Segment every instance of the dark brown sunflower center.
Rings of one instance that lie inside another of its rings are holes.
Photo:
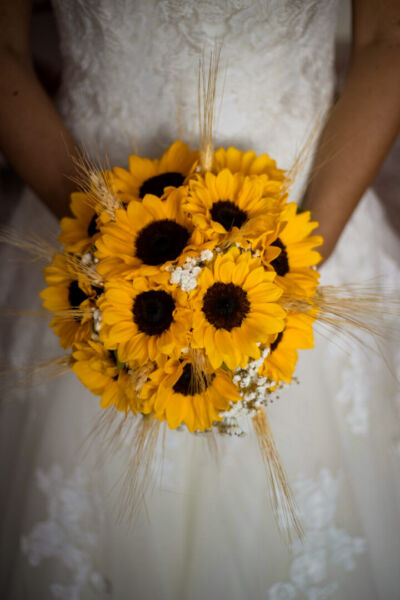
[[[271,265],[279,276],[285,276],[289,271],[289,265],[287,252],[286,247],[280,239],[279,237],[274,241],[273,246],[280,247],[281,251],[280,255],[272,261],[271,260]]]
[[[160,197],[163,195],[165,188],[171,186],[176,187],[180,187],[183,183],[184,177],[181,173],[177,172],[167,172],[150,178],[145,181],[141,186],[139,190],[139,197],[143,199],[146,194],[151,194]]]
[[[155,266],[160,265],[170,260],[174,260],[179,256],[186,245],[190,235],[186,228],[172,220],[166,219],[158,221],[152,222],[141,230],[136,238],[135,249],[135,254],[144,264]]]
[[[235,327],[240,327],[243,320],[250,310],[250,304],[247,297],[247,294],[242,288],[231,283],[227,284],[217,282],[208,289],[203,299],[203,305],[202,309],[208,321],[217,329],[225,329],[229,331]]]
[[[282,339],[283,335],[283,332],[279,332],[276,339],[275,340],[271,345],[270,343],[270,353],[274,352],[280,343]]]
[[[173,312],[175,307],[175,303],[171,295],[162,290],[152,290],[140,293],[136,297],[133,306],[133,315],[134,321],[140,331],[148,335],[160,335],[169,328],[173,320]]]
[[[247,221],[247,214],[238,207],[233,202],[226,200],[214,203],[210,212],[213,220],[223,225],[226,231],[231,231],[234,226],[239,228]]]
[[[88,233],[88,237],[92,237],[93,236],[100,231],[99,230],[97,227],[97,216],[98,215],[94,214],[88,226],[87,233]]]
[[[207,378],[205,374],[201,375],[203,381],[198,381],[198,374],[196,377],[192,364],[188,363],[184,366],[182,374],[173,387],[173,392],[181,394],[185,396],[192,395],[192,396],[203,392],[210,386],[214,376],[213,374],[211,378]]]
[[[70,283],[68,290],[68,299],[70,304],[72,308],[79,308],[80,304],[89,297],[81,290],[79,286],[78,281],[75,280]]]

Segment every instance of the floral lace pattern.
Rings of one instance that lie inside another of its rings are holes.
[[[333,598],[340,584],[332,579],[331,570],[338,567],[347,571],[353,571],[356,566],[356,556],[365,552],[365,543],[362,538],[350,536],[346,531],[337,527],[335,520],[340,484],[340,476],[334,476],[328,469],[322,469],[316,479],[306,478],[300,478],[293,484],[293,488],[299,508],[299,512],[304,524],[305,531],[304,540],[294,542],[292,546],[293,558],[289,572],[289,581],[274,583],[269,590],[269,600],[325,600]]]
[[[153,0],[134,2],[123,0],[56,0],[55,6],[60,28],[62,53],[65,61],[61,108],[77,138],[88,145],[95,144],[99,155],[106,151],[112,163],[123,163],[134,145],[144,155],[156,155],[178,136],[193,142],[197,133],[197,90],[198,60],[203,50],[209,50],[217,39],[223,43],[222,66],[223,96],[216,132],[217,142],[272,153],[282,167],[289,167],[315,122],[316,115],[322,115],[330,102],[332,89],[332,70],[336,0],[321,2],[314,0],[229,0],[221,1]]]
[[[96,570],[93,559],[99,535],[100,508],[99,499],[93,492],[88,482],[88,474],[77,467],[71,475],[64,477],[60,466],[54,465],[47,471],[37,470],[37,486],[46,498],[48,518],[36,524],[31,532],[22,538],[22,549],[32,566],[39,566],[45,559],[56,558],[70,575],[68,584],[52,583],[50,587],[53,596],[61,600],[79,600],[88,588],[96,598],[107,598],[107,583],[103,576]]]
[[[366,354],[359,351],[357,352],[349,352],[347,356],[348,360],[346,364],[346,368],[343,368],[338,385],[338,390],[336,394],[336,400],[345,407],[346,412],[345,419],[351,433],[358,436],[367,434],[369,430],[370,419],[369,410],[369,381],[364,375],[371,366]],[[333,344],[329,349],[332,357],[340,351],[343,353],[343,349],[338,348]],[[364,342],[368,343],[367,338]]]

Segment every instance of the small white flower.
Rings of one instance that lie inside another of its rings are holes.
[[[179,284],[181,280],[182,274],[182,269],[179,267],[178,267],[172,272],[170,280],[171,285],[172,284]]]
[[[91,263],[93,260],[93,255],[89,252],[82,256],[81,261],[83,265],[87,265]]]
[[[247,376],[243,376],[241,379],[240,386],[241,388],[245,388],[249,386],[251,382],[251,378],[248,374]]]
[[[97,334],[100,330],[101,325],[102,321],[102,315],[101,311],[97,308],[93,308],[93,328]]]
[[[197,287],[197,281],[194,279],[187,279],[189,280],[185,281],[181,284],[182,290],[186,292],[190,292],[191,291]]]
[[[211,250],[207,249],[205,250],[203,250],[200,255],[200,259],[202,262],[206,262],[211,261],[213,257],[213,253]]]

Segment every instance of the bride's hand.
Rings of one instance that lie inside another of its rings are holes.
[[[330,256],[342,231],[361,197],[376,175],[399,130],[400,124],[400,27],[400,0],[353,0],[353,33],[351,63],[343,90],[327,121],[320,140],[314,163],[314,173],[303,206],[311,211],[313,219],[320,223],[317,233],[323,235],[325,241],[320,250],[325,260]]]

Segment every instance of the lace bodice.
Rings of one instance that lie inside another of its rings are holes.
[[[222,42],[222,66],[220,80],[223,96],[216,129],[216,142],[225,145],[234,144],[244,149],[252,148],[259,152],[268,152],[276,158],[281,167],[288,167],[307,136],[315,118],[330,102],[332,87],[332,65],[336,0],[201,0],[62,0],[54,0],[60,30],[64,69],[64,77],[60,99],[61,109],[77,139],[94,146],[101,157],[106,151],[112,163],[126,164],[128,154],[134,149],[145,155],[156,156],[176,137],[195,142],[197,133],[197,84],[199,56],[218,40]]]

